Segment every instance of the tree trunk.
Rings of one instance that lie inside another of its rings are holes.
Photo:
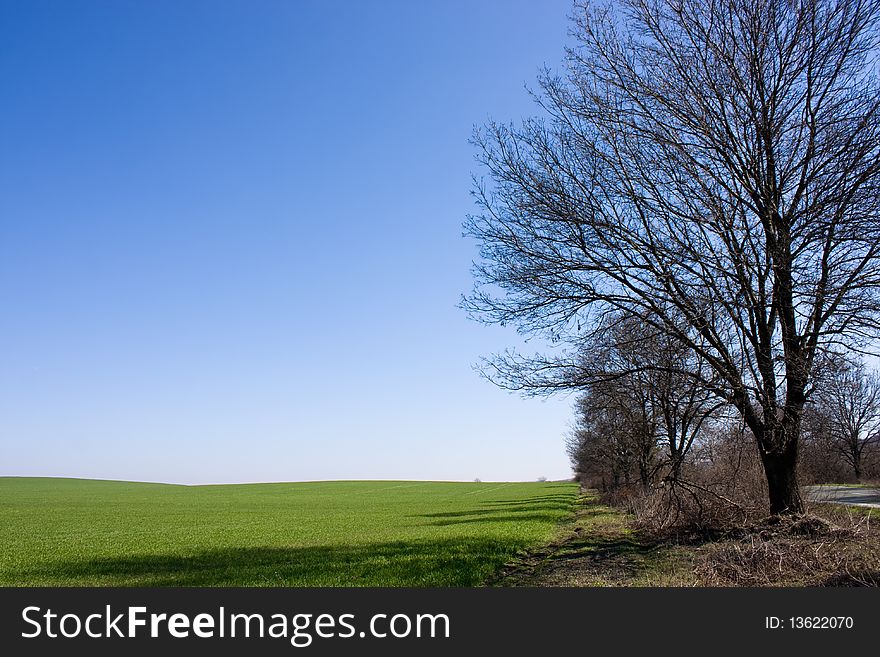
[[[851,463],[856,481],[856,482],[860,482],[861,478],[861,451],[859,448],[859,437],[857,431],[854,435],[850,435],[848,443],[848,449]]]
[[[671,481],[678,482],[681,478],[681,472],[684,460],[684,455],[681,450],[672,450],[670,472],[668,477]]]
[[[639,478],[642,490],[646,492],[650,490],[650,475],[647,466],[643,463],[640,462],[639,467]]]
[[[773,515],[802,513],[804,509],[797,480],[797,442],[793,441],[784,451],[777,453],[762,453],[761,457],[767,481],[770,505],[770,513]]]

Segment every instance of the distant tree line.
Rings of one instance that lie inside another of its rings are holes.
[[[743,447],[755,441],[734,410],[717,400],[691,378],[679,374],[687,369],[681,361],[675,369],[643,367],[637,375],[632,365],[638,360],[654,365],[685,356],[654,337],[646,338],[644,328],[624,321],[613,323],[604,335],[604,344],[591,344],[581,357],[595,363],[589,368],[595,373],[601,364],[602,377],[591,377],[575,401],[576,422],[568,440],[568,451],[576,477],[583,485],[609,493],[632,491],[647,493],[663,486],[697,487],[737,497],[737,469],[757,467],[756,453]],[[880,377],[861,362],[839,355],[829,361],[817,379],[816,390],[805,407],[799,465],[803,483],[855,482],[880,479]],[[731,467],[730,456],[736,454],[735,467]]]

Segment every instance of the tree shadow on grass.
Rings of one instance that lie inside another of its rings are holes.
[[[431,526],[439,527],[457,525],[470,524],[539,522],[553,525],[560,520],[562,515],[557,511],[553,512],[549,511],[531,510],[523,509],[521,513],[467,514],[457,517],[446,517],[442,515],[426,515],[418,517],[436,518],[433,522],[427,523]]]
[[[340,545],[286,548],[278,547],[257,547],[204,550],[185,554],[145,554],[62,561],[19,571],[16,585],[117,586],[476,586],[525,545],[517,541],[474,538],[431,540],[426,540],[347,546]]]
[[[493,522],[513,522],[534,521],[554,523],[559,521],[566,513],[574,509],[574,499],[568,496],[547,496],[533,501],[488,502],[481,508],[461,511],[420,514],[409,517],[418,518],[425,518],[433,520],[431,526],[443,526],[455,524]]]
[[[521,506],[527,507],[532,506],[536,503],[564,505],[567,509],[575,503],[576,498],[572,495],[556,494],[554,495],[547,495],[529,498],[522,500],[491,501],[483,503],[488,506],[516,507]]]

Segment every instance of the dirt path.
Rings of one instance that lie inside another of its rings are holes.
[[[669,556],[665,548],[644,540],[627,527],[625,516],[612,508],[598,504],[592,496],[585,496],[579,500],[577,510],[572,520],[560,528],[558,536],[549,544],[522,555],[493,575],[485,584],[492,586],[660,586],[665,584],[664,568]]]

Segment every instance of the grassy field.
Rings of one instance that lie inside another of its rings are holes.
[[[206,486],[193,487],[158,484],[43,478],[0,478],[0,585],[247,586],[467,586],[479,584],[519,551],[549,540],[557,523],[572,514],[577,488],[571,483],[332,482]]]

